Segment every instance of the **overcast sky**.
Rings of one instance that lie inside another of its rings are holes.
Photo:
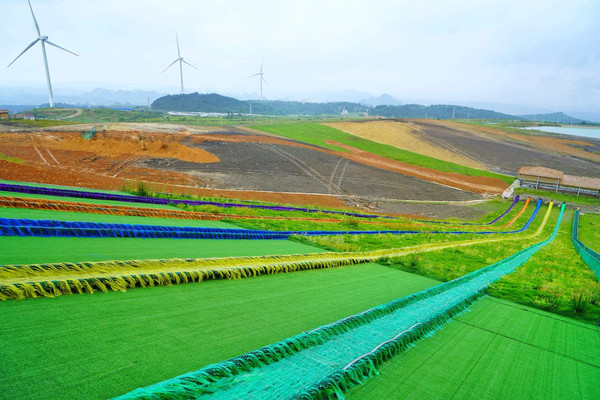
[[[259,0],[32,0],[32,5],[43,35],[48,35],[50,41],[79,54],[77,58],[51,46],[47,51],[54,88],[80,88],[143,89],[177,93],[179,84],[179,69],[174,67],[161,73],[177,56],[175,36],[178,32],[182,56],[199,70],[184,65],[185,92],[259,93],[258,78],[246,78],[258,72],[264,56],[265,97],[297,99],[314,92],[354,90],[378,95],[388,93],[403,102],[422,100],[432,102],[483,102],[526,105],[555,110],[582,110],[600,113],[600,0],[432,0],[428,1],[370,0]],[[45,85],[40,44],[32,48],[7,70],[7,66],[37,35],[26,0],[0,0],[0,87]]]

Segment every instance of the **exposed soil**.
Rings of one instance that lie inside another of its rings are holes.
[[[25,166],[0,160],[0,178],[4,179],[118,190],[125,185],[143,180],[150,183],[155,190],[292,204],[332,207],[346,207],[400,214],[418,214],[436,217],[459,216],[466,219],[479,217],[482,212],[475,207],[405,203],[396,200],[468,201],[481,198],[482,193],[500,193],[508,186],[498,179],[477,177],[442,172],[399,162],[337,143],[348,151],[334,151],[247,129],[192,127],[151,124],[109,124],[87,141],[81,134],[91,132],[92,126],[69,126],[44,129],[33,128],[15,132],[5,130],[0,135],[0,153],[23,160]],[[420,133],[413,144],[428,142],[431,146],[460,154],[463,158],[477,160],[493,170],[514,174],[523,165],[542,165],[585,176],[600,176],[600,162],[595,160],[600,149],[600,141],[529,136],[523,141],[519,135],[499,134],[493,129],[477,129],[458,124],[435,121],[410,120],[410,124]],[[377,124],[375,129],[384,129],[385,125]]]
[[[248,190],[254,189],[272,191],[333,194],[347,198],[359,196],[365,198],[374,196],[393,199],[397,198],[419,200],[469,200],[480,197],[474,194],[403,175],[381,168],[377,168],[350,160],[351,153],[339,153],[323,151],[305,146],[286,146],[279,144],[236,142],[206,141],[198,145],[221,159],[222,163],[198,164],[174,160],[144,160],[139,163],[150,168],[162,168],[177,171],[184,171],[206,182],[208,188],[227,188],[232,187]]]
[[[499,194],[508,187],[505,182],[497,178],[468,176],[456,173],[445,172],[417,166],[393,160],[361,150],[333,141],[325,141],[329,143],[351,150],[351,154],[341,153],[345,157],[361,163],[396,172],[406,175],[452,187],[484,194]]]
[[[405,122],[394,120],[384,120],[365,123],[359,122],[338,122],[324,124],[353,135],[358,136],[376,142],[389,145],[419,154],[461,165],[477,169],[487,169],[486,165],[461,153],[459,149],[440,146],[436,143],[422,139],[422,133],[419,127],[409,122]]]
[[[421,129],[423,139],[448,148],[459,148],[462,153],[487,165],[490,170],[516,176],[518,170],[523,166],[544,166],[550,168],[557,169],[569,174],[593,177],[600,175],[600,140],[591,138],[579,139],[562,135],[555,137],[511,134],[493,128],[477,127],[445,121],[423,120],[407,120]]]

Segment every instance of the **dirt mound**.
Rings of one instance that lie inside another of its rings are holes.
[[[36,147],[93,153],[101,157],[111,157],[118,158],[123,155],[140,155],[145,157],[168,158],[173,158],[191,162],[203,163],[218,162],[218,158],[202,149],[183,146],[180,141],[185,139],[185,136],[177,137],[171,134],[164,134],[124,131],[126,132],[104,132],[98,133],[86,140],[81,134],[74,132],[51,132],[5,133],[0,136],[0,145],[28,145]]]

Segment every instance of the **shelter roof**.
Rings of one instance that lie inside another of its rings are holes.
[[[580,176],[564,175],[562,180],[561,185],[591,189],[600,190],[600,178],[584,177]]]
[[[524,166],[519,169],[518,173],[526,175],[544,177],[544,178],[563,179],[563,173],[564,172],[544,167],[536,166]]]

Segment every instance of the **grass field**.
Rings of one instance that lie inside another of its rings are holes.
[[[380,368],[379,375],[349,393],[348,399],[478,399],[487,400],[514,399],[597,399],[597,384],[600,380],[600,350],[598,333],[594,327],[569,319],[502,300],[486,297],[472,306],[470,311],[457,318],[431,337],[418,342],[415,347],[401,354]]]
[[[30,209],[8,208],[0,208],[0,217],[5,218],[14,218],[69,221],[94,222],[126,224],[156,225],[171,226],[182,226],[205,227],[237,229],[237,227],[227,223],[219,221],[186,219],[179,219],[159,218],[139,216],[128,216],[104,214],[97,214],[74,212],[47,210]]]
[[[0,246],[4,249],[0,254],[0,264],[26,264],[64,262],[76,262],[110,260],[152,259],[175,258],[194,258],[261,255],[314,253],[322,250],[289,240],[274,240],[266,241],[244,240],[190,239],[148,239],[126,238],[74,238],[52,237],[0,237]]]
[[[579,318],[594,322],[600,315],[600,283],[595,276],[576,251],[571,240],[571,231],[573,212],[565,214],[563,223],[556,239],[544,249],[536,254],[518,270],[502,279],[491,287],[490,293],[496,296],[575,318]]]
[[[0,183],[7,184],[36,187],[41,188],[49,188],[66,189],[86,192],[90,191],[102,193],[109,193],[114,194],[127,195],[128,193],[117,191],[106,190],[98,189],[91,189],[74,186],[63,186],[57,185],[36,183],[28,182],[16,181],[12,181],[0,179]]]
[[[595,214],[587,213],[584,215],[580,215],[579,222],[579,239],[585,244],[596,252],[600,253],[600,214]]]
[[[365,264],[350,267],[265,276],[237,281],[218,281],[146,289],[55,298],[0,302],[0,355],[1,397],[61,399],[68,398],[105,399],[194,370],[248,351],[436,284],[436,281],[373,264]]]
[[[478,176],[499,178],[510,184],[515,179],[508,176],[471,168],[425,156],[388,145],[378,143],[355,136],[349,134],[325,125],[310,123],[309,124],[263,125],[252,127],[255,129],[311,144],[336,151],[347,151],[341,147],[326,143],[325,140],[334,141],[395,160],[423,167],[431,168],[439,171],[454,172],[471,176]]]
[[[110,205],[157,209],[167,209],[172,210],[177,208],[171,205],[151,204],[144,203],[124,202],[109,200],[100,200],[81,198],[44,195],[10,192],[0,191],[0,196],[42,199],[62,201],[67,201],[87,204]]]
[[[434,285],[492,263],[550,235],[559,210],[555,210],[540,236],[528,238],[540,226],[545,207],[528,231],[505,241],[430,252],[388,260],[388,265],[368,264],[264,276],[239,280],[222,280],[112,292],[0,302],[0,377],[0,398],[108,398],[206,366]],[[480,398],[484,399],[595,398],[600,377],[600,340],[590,321],[600,313],[599,300],[590,298],[579,313],[571,312],[572,294],[581,288],[600,291],[600,286],[570,244],[571,212],[566,215],[556,240],[511,274],[492,287],[490,293],[526,304],[522,305],[489,297],[475,304],[471,310],[381,368],[381,375],[349,393],[351,398]],[[344,236],[314,240],[280,240],[266,241],[232,240],[0,237],[0,264],[129,259],[238,256],[322,252],[325,247],[345,251],[380,249],[440,241],[468,240],[476,235],[380,235],[376,236]],[[207,226],[213,222],[0,208],[0,217],[10,217],[191,226]],[[580,222],[582,241],[597,242],[597,216],[583,215]],[[261,226],[283,229],[294,225],[317,229],[331,225],[322,222],[260,221]],[[507,208],[507,202],[491,202],[486,205],[494,218]],[[543,297],[557,287],[563,288],[555,307],[546,306],[552,297]],[[358,225],[355,217],[336,224],[341,230]],[[520,228],[533,210],[532,204],[513,226]],[[519,205],[500,222],[507,221],[520,209]],[[555,312],[549,313],[529,307],[528,304]],[[254,220],[246,226],[258,226]]]
[[[516,188],[514,194],[526,194],[532,196],[537,196],[547,198],[551,198],[558,202],[565,202],[572,205],[585,205],[600,206],[600,199],[591,197],[583,196],[579,196],[560,193],[555,193],[551,191],[536,190],[527,188]]]
[[[24,163],[26,162],[19,158],[5,155],[1,153],[0,154],[0,161],[5,161],[21,165],[26,164]]]

